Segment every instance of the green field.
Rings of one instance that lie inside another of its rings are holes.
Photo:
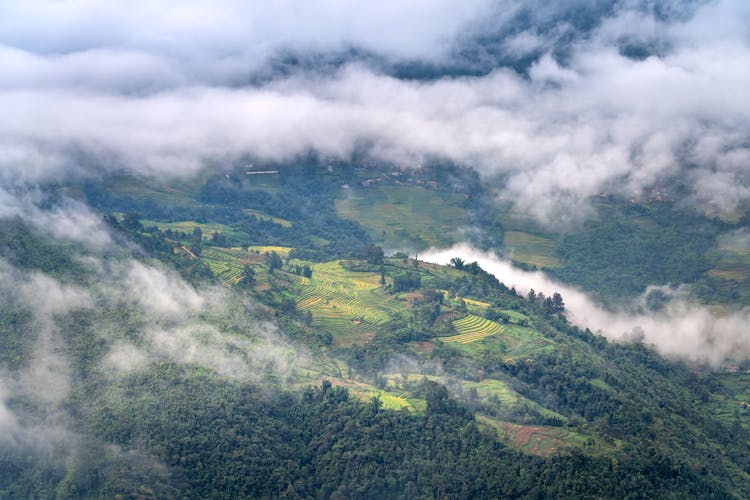
[[[335,378],[331,380],[332,384],[337,386],[346,387],[350,393],[365,403],[371,402],[373,398],[378,398],[380,402],[380,408],[387,410],[395,410],[424,411],[425,401],[420,399],[408,398],[408,394],[399,391],[395,391],[379,389],[369,384],[363,382],[350,379],[340,378]]]
[[[512,446],[518,448],[527,453],[544,456],[548,456],[567,448],[592,448],[596,450],[601,449],[601,444],[595,439],[561,427],[539,426],[520,425],[507,422],[497,421],[485,416],[477,415],[477,421],[490,428],[494,429],[502,439]]]
[[[720,256],[715,266],[707,273],[711,276],[717,277],[733,281],[740,282],[750,279],[750,250],[744,248],[730,247],[720,247],[719,251]]]
[[[225,285],[234,285],[239,279],[244,268],[243,257],[247,253],[238,248],[230,248],[208,247],[203,250],[201,254],[201,260],[208,264],[215,276],[220,277]]]
[[[196,204],[196,198],[200,184],[192,182],[174,179],[167,184],[128,175],[121,175],[110,178],[106,183],[107,191],[141,201],[149,201],[161,206],[184,207],[190,207]]]
[[[535,266],[539,268],[548,267],[558,267],[562,265],[562,261],[555,255],[559,244],[553,239],[532,234],[520,231],[506,231],[504,234],[504,244],[507,255],[515,261]]]
[[[263,254],[272,250],[282,255],[286,255],[291,250],[287,247],[254,246],[245,250],[238,247],[205,247],[202,251],[200,259],[210,267],[215,276],[221,279],[226,286],[236,285],[240,278],[245,265],[251,265],[256,272],[254,289],[260,291],[268,288],[270,276],[266,267],[263,263],[265,258]]]
[[[376,242],[388,248],[399,248],[421,250],[431,247],[446,247],[461,240],[460,229],[468,224],[468,215],[464,207],[465,199],[463,195],[441,191],[434,191],[412,186],[379,186],[349,192],[349,196],[336,201],[336,211],[341,217],[359,222],[369,233]]]
[[[510,321],[516,324],[520,322],[525,321],[529,322],[529,318],[525,315],[519,312],[513,310],[505,309],[500,312],[507,315]]]
[[[398,374],[392,373],[385,376],[387,380],[387,389],[391,392],[408,396],[408,386],[415,387],[424,379],[430,380],[450,387],[459,394],[461,398],[466,399],[468,394],[474,392],[478,401],[493,409],[498,415],[508,415],[518,411],[530,411],[547,418],[554,418],[564,423],[568,421],[565,416],[548,409],[516,392],[508,383],[496,379],[486,378],[480,381],[472,381],[428,374],[406,373]]]
[[[251,209],[245,209],[244,212],[248,215],[253,216],[261,220],[266,220],[285,227],[291,227],[293,222],[277,217],[271,216],[263,212],[257,210]]]
[[[710,403],[713,413],[729,427],[739,425],[745,428],[750,427],[750,374],[746,373],[724,373],[716,375],[716,379],[721,383],[723,390],[719,393],[715,394]]]
[[[231,237],[239,236],[245,238],[248,236],[244,233],[236,230],[229,226],[218,223],[200,223],[193,221],[185,221],[163,222],[144,219],[140,222],[146,227],[155,226],[164,231],[168,229],[172,231],[177,231],[186,233],[190,235],[196,227],[200,228],[203,235],[203,239],[210,239],[214,233],[220,233],[226,236]]]
[[[255,245],[247,247],[248,252],[254,252],[262,254],[268,252],[275,252],[282,257],[286,257],[292,249],[291,247],[280,246],[266,245]]]
[[[393,314],[402,310],[404,305],[388,298],[382,291],[380,283],[380,274],[376,272],[347,271],[338,261],[310,264],[313,272],[311,279],[296,276],[297,284],[293,287],[296,297],[298,310],[311,311],[313,318],[313,325],[331,333],[334,337],[334,346],[350,345],[369,341],[375,334],[378,326],[390,320]],[[300,264],[300,261],[292,261],[291,264]]]
[[[490,304],[485,302],[463,297],[459,298],[464,301],[468,312],[479,315],[483,314],[490,305]]]
[[[750,303],[750,250],[743,245],[731,240],[725,241],[720,240],[719,245],[710,253],[714,263],[712,268],[705,273],[705,280],[709,290],[717,290],[724,296],[744,304]]]
[[[462,385],[465,391],[475,389],[480,397],[485,399],[490,396],[497,398],[503,405],[514,406],[524,402],[528,401],[516,392],[506,383],[502,381],[493,379],[485,379],[478,382],[467,381]]]
[[[299,311],[312,313],[312,328],[331,333],[333,347],[346,347],[368,343],[395,315],[408,313],[412,293],[406,292],[393,296],[388,294],[380,282],[380,273],[369,268],[363,261],[335,261],[315,263],[292,259],[273,275],[268,274],[263,254],[272,250],[286,257],[290,248],[257,246],[246,249],[209,247],[204,248],[201,258],[228,287],[236,283],[245,265],[250,264],[256,269],[256,290],[272,288],[294,297]],[[309,381],[325,378],[337,385],[345,385],[355,397],[366,403],[377,397],[382,409],[425,412],[426,402],[414,396],[420,381],[425,378],[444,384],[469,403],[474,402],[491,409],[492,417],[477,416],[478,421],[495,428],[506,443],[527,453],[547,455],[569,448],[592,449],[598,438],[579,434],[566,428],[526,424],[530,421],[540,423],[547,418],[566,423],[567,418],[516,392],[506,381],[490,378],[477,381],[430,375],[407,370],[401,373],[384,374],[385,384],[376,387],[372,381],[342,377],[345,369],[333,367],[325,369],[312,366],[299,368],[302,378]],[[489,302],[462,297],[469,311],[451,322],[456,334],[435,339],[439,343],[458,348],[464,355],[480,360],[485,353],[501,353],[506,360],[525,359],[539,353],[555,349],[556,344],[538,333],[532,326],[520,326],[518,322],[531,320],[517,311],[505,310],[511,322],[502,324],[480,316],[490,306]],[[313,277],[307,278],[287,271],[296,265],[310,265]],[[608,385],[601,379],[592,379],[589,383],[606,390]],[[443,306],[443,314],[460,314],[447,304]],[[435,268],[430,273],[454,272]],[[400,266],[393,261],[390,266]]]
[[[478,341],[489,336],[496,335],[502,333],[506,328],[490,320],[472,314],[468,314],[460,319],[453,321],[454,328],[458,334],[453,336],[439,338],[443,343],[451,343],[466,344]]]
[[[486,352],[498,352],[503,353],[505,359],[522,359],[541,352],[550,352],[555,349],[556,343],[542,336],[530,327],[525,327],[518,325],[508,324],[497,326],[503,330],[487,334],[475,333],[465,336],[461,334],[451,337],[444,337],[439,340],[459,349],[466,354],[481,359],[482,354]]]

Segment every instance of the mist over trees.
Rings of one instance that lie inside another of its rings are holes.
[[[750,8],[745,0],[552,2],[535,0],[302,2],[184,1],[177,3],[8,0],[0,3],[0,378],[0,498],[750,498],[750,210],[750,38]]]

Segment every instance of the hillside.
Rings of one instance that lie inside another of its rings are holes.
[[[260,1],[101,2],[74,0],[3,0],[0,4],[0,370],[0,499],[300,498],[321,499],[513,498],[750,499],[750,44],[747,0],[473,1]]]
[[[71,186],[70,191],[100,209],[115,244],[98,249],[54,240],[19,221],[3,223],[3,368],[6,372],[5,425],[15,440],[3,449],[1,491],[3,496],[333,496],[511,496],[558,495],[583,497],[682,494],[693,497],[745,497],[750,494],[750,432],[746,373],[719,373],[662,358],[640,344],[614,343],[567,322],[564,304],[539,297],[533,304],[471,261],[441,267],[401,254],[385,256],[367,223],[361,228],[341,206],[341,184],[353,184],[362,173],[310,169],[266,179],[225,176],[223,180],[197,179],[172,186],[150,178],[116,177],[98,185]],[[62,383],[58,393],[41,397],[31,388],[55,379]],[[59,304],[50,309],[24,301],[33,295]],[[429,205],[427,190],[402,201]],[[401,211],[402,227],[433,229],[408,219]],[[80,297],[77,304],[53,299],[55,293]],[[315,223],[308,198],[298,191],[315,192]],[[546,247],[539,240],[525,239],[526,249]],[[516,228],[509,241],[518,243],[521,232]]]

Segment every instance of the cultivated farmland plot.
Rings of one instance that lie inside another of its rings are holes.
[[[441,341],[447,343],[454,343],[465,344],[472,343],[487,337],[503,333],[506,328],[493,321],[472,314],[468,314],[462,318],[452,322],[458,334],[453,336],[439,338]]]
[[[313,315],[313,325],[329,331],[334,337],[334,344],[341,345],[365,342],[371,339],[375,332],[374,327],[390,321],[394,313],[403,309],[401,305],[376,292],[380,287],[380,274],[372,272],[348,271],[338,261],[325,263],[307,263],[312,267],[313,274],[311,279],[300,277],[294,288],[297,295],[297,308],[302,311],[311,311]],[[292,261],[292,264],[302,264],[302,261]]]

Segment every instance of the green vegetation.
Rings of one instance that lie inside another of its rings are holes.
[[[401,248],[421,250],[431,247],[446,247],[461,240],[459,232],[468,222],[465,197],[461,194],[430,190],[421,187],[385,185],[375,187],[346,191],[345,196],[336,202],[337,213],[344,218],[354,220],[367,229],[372,239],[388,248]]]
[[[492,321],[468,313],[464,318],[453,321],[454,328],[459,334],[440,338],[441,342],[448,343],[455,342],[461,344],[465,344],[478,341],[486,337],[503,333],[505,328]]]
[[[0,285],[0,367],[10,390],[23,386],[50,338],[70,388],[56,407],[27,395],[2,396],[0,409],[43,436],[75,436],[42,448],[7,447],[0,450],[0,497],[438,497],[653,497],[746,498],[750,496],[750,384],[744,363],[733,373],[711,373],[661,358],[641,345],[614,344],[568,323],[564,311],[518,295],[473,262],[445,268],[400,256],[386,257],[374,241],[408,241],[417,246],[452,240],[439,226],[475,220],[478,205],[458,192],[426,190],[420,185],[383,185],[361,190],[340,189],[358,184],[368,173],[337,166],[249,179],[237,174],[182,182],[168,189],[155,181],[124,176],[103,182],[115,192],[110,199],[95,185],[80,188],[104,212],[118,249],[97,254],[71,243],[58,242],[18,221],[3,221],[0,238],[6,281]],[[506,227],[506,245],[525,264],[554,268],[554,273],[599,289],[602,297],[637,293],[636,279],[659,265],[671,245],[698,273],[677,262],[668,263],[659,279],[693,279],[697,287],[745,280],[742,248],[717,247],[719,223],[686,216],[667,206],[627,207],[611,202],[613,213],[559,239],[533,226]],[[123,284],[109,290],[101,277],[128,273],[133,261],[179,271],[196,289],[173,279],[179,302],[196,303],[192,294],[210,290],[198,308],[154,316],[140,296],[122,295]],[[38,311],[17,292],[39,272],[89,294],[96,307]],[[622,259],[612,267],[623,273],[605,287],[598,263],[637,243],[656,256],[638,262]],[[396,207],[378,223],[372,212],[388,205]],[[354,191],[348,206],[340,196]],[[589,265],[589,276],[573,275]],[[112,353],[124,355],[117,366]]]
[[[527,216],[515,213],[509,208],[502,208],[484,224],[501,225],[504,229],[502,236],[490,240],[484,245],[497,248],[502,244],[506,255],[522,267],[543,268],[559,279],[580,286],[609,306],[642,293],[648,285],[692,283],[695,297],[707,303],[722,304],[735,303],[750,304],[750,263],[746,248],[732,248],[723,243],[721,236],[746,225],[741,216],[725,221],[687,210],[670,200],[638,202],[609,198],[597,200],[594,204],[596,211],[579,227],[544,226]]]
[[[505,251],[512,260],[525,264],[539,268],[546,268],[559,267],[564,264],[558,255],[559,243],[555,240],[520,231],[505,231],[504,236]]]
[[[245,209],[245,213],[248,215],[253,216],[261,220],[266,220],[285,227],[291,227],[292,223],[288,220],[277,217],[274,217],[254,209]]]
[[[579,233],[564,238],[560,251],[566,266],[554,271],[555,275],[567,281],[578,283],[603,298],[610,299],[615,297],[630,296],[643,292],[648,284],[693,283],[713,266],[706,254],[715,244],[717,229],[711,223],[696,217],[689,217],[670,207],[659,207],[643,214],[638,210],[612,211],[604,221]]]
[[[231,239],[237,239],[248,238],[245,234],[235,230],[231,227],[224,224],[210,223],[200,223],[193,221],[183,221],[167,222],[153,221],[145,219],[140,221],[143,226],[148,227],[154,226],[163,231],[169,230],[173,232],[182,232],[190,235],[196,227],[200,228],[205,239],[210,240],[213,235],[217,233]]]
[[[312,325],[329,332],[333,335],[335,345],[349,345],[368,341],[376,334],[378,326],[388,322],[394,313],[398,313],[403,308],[377,291],[380,286],[380,274],[376,272],[358,272],[346,270],[339,262],[312,264],[312,279],[300,278],[298,284],[293,288],[296,293],[297,308],[302,311],[310,311],[312,315]]]

